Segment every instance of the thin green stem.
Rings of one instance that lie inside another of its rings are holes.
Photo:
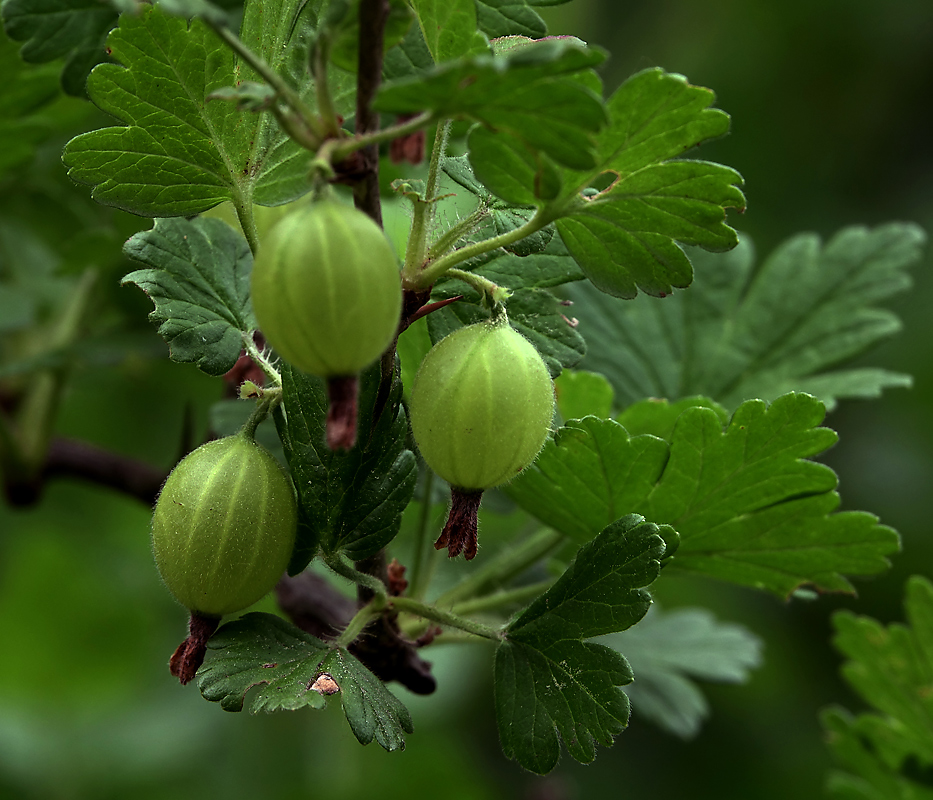
[[[414,203],[414,216],[402,273],[403,286],[408,286],[419,274],[427,257],[428,239],[431,233],[436,215],[436,195],[441,163],[445,154],[451,125],[451,120],[445,120],[438,124],[435,136],[424,193],[424,201]]]
[[[331,556],[324,559],[329,568],[343,577],[357,584],[370,589],[375,595],[371,602],[374,608],[380,611],[387,606],[388,598],[386,585],[378,578],[360,571],[346,562],[339,556]]]
[[[482,568],[471,574],[468,578],[441,595],[435,602],[440,606],[451,607],[461,602],[487,593],[487,588],[502,585],[523,572],[561,545],[564,540],[563,535],[551,529],[544,528],[526,539],[515,547],[501,554]]]
[[[318,110],[323,122],[324,131],[327,136],[339,136],[340,126],[337,120],[337,113],[333,103],[328,82],[327,66],[330,52],[330,35],[322,35],[314,45],[311,60],[311,68],[314,79]]]
[[[359,635],[372,620],[376,618],[382,613],[382,608],[377,608],[376,597],[374,599],[359,609],[335,642],[336,647],[341,648],[345,648],[354,642]]]
[[[248,243],[253,257],[255,257],[259,246],[259,238],[254,216],[252,203],[244,198],[238,191],[234,196],[232,200],[241,228]]]
[[[18,437],[20,463],[30,472],[37,472],[45,460],[60,399],[63,391],[68,370],[66,366],[42,371],[34,378],[20,405],[20,412],[16,420],[15,430]],[[96,270],[89,268],[83,273],[70,293],[48,341],[48,350],[62,349],[76,341],[88,312],[97,276]]]
[[[553,579],[493,593],[455,604],[451,609],[454,614],[467,615],[496,610],[513,605],[522,605],[536,598],[550,587],[554,583]]]
[[[429,286],[455,266],[460,263],[474,257],[519,241],[546,226],[551,220],[550,216],[539,209],[531,219],[523,225],[493,238],[474,243],[444,255],[424,268],[413,280],[410,288],[425,288]]]
[[[269,416],[281,402],[282,398],[282,392],[281,388],[272,388],[274,389],[265,390],[262,395],[257,401],[253,411],[248,419],[241,429],[241,433],[249,439],[254,439],[256,430],[261,423]]]
[[[427,619],[444,627],[452,627],[478,636],[496,641],[501,640],[501,630],[480,623],[441,609],[433,605],[429,605],[408,597],[392,597],[392,604],[396,611],[403,611]]]
[[[447,270],[447,275],[461,280],[471,286],[482,295],[488,295],[493,304],[502,303],[511,296],[511,292],[505,287],[502,287],[486,278],[473,273],[455,268]]]
[[[275,367],[266,352],[259,349],[254,341],[252,332],[243,332],[242,337],[245,351],[255,363],[259,365],[267,376],[275,386],[280,387],[282,383],[281,375]]]
[[[430,124],[435,118],[433,112],[426,112],[404,122],[375,131],[336,140],[330,152],[333,162],[340,162],[356,151],[372,145],[394,140],[413,133]]]
[[[261,57],[254,53],[227,27],[205,16],[204,21],[212,28],[218,37],[261,76],[277,93],[282,100],[304,123],[313,134],[320,140],[325,137],[319,121],[311,110],[303,102],[297,92],[284,81]]]
[[[433,470],[427,469],[422,490],[423,494],[415,540],[415,546],[411,568],[409,590],[409,596],[422,600],[428,586],[435,561],[432,557],[435,553],[428,530],[431,517],[431,504],[430,499],[433,487],[434,477]]]

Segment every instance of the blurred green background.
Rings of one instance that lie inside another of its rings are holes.
[[[440,683],[436,695],[419,699],[399,689],[416,722],[406,752],[390,754],[357,744],[335,704],[329,710],[258,717],[228,714],[172,681],[165,662],[184,634],[185,615],[162,588],[150,557],[147,507],[112,493],[69,481],[51,484],[40,506],[25,511],[0,508],[0,798],[307,798],[569,798],[819,798],[830,761],[817,720],[818,709],[834,701],[860,711],[860,703],[838,677],[839,659],[829,644],[831,611],[844,606],[889,622],[900,619],[905,576],[933,573],[933,548],[928,521],[933,509],[933,314],[930,252],[914,273],[915,288],[891,305],[904,319],[905,331],[862,360],[915,376],[914,390],[889,392],[881,401],[843,404],[827,421],[842,437],[825,459],[839,473],[844,508],[869,510],[902,533],[904,548],[888,575],[858,584],[859,595],[789,603],[715,583],[669,579],[659,588],[663,605],[707,605],[725,620],[742,622],[764,638],[766,662],[747,686],[709,686],[712,716],[696,740],[682,743],[634,717],[629,730],[585,768],[567,759],[545,780],[525,774],[499,752],[492,702],[490,652],[452,645],[429,653]],[[700,156],[737,168],[746,179],[748,212],[730,221],[766,255],[783,239],[805,229],[829,238],[841,226],[909,219],[933,231],[933,2],[922,0],[750,3],[737,0],[579,0],[544,10],[553,33],[571,33],[612,52],[604,77],[608,93],[634,71],[657,64],[717,91],[717,105],[733,116],[732,135],[704,147]],[[59,429],[167,468],[177,459],[186,414],[199,434],[222,387],[195,369],[100,346],[78,364],[61,412]],[[112,241],[112,263],[103,263],[115,329],[129,320],[142,353],[161,346],[145,321],[149,303],[135,288],[118,289],[120,241],[145,222],[91,206],[86,188],[69,185],[57,158],[65,133],[4,185],[0,203],[0,254],[9,261],[27,256],[68,268],[70,255]],[[62,132],[103,123],[76,100],[55,107]],[[42,237],[66,237],[70,249],[56,255],[43,251]]]

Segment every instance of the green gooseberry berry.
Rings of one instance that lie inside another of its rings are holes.
[[[398,329],[402,298],[399,271],[394,249],[379,226],[367,214],[331,198],[301,205],[275,224],[259,246],[252,272],[252,303],[258,323],[267,340],[285,360],[307,373],[326,378],[354,376],[378,358],[391,343]]]
[[[436,546],[447,547],[451,557],[463,552],[468,560],[476,554],[476,515],[483,490],[508,482],[533,462],[546,440],[554,412],[554,390],[548,370],[537,350],[502,317],[463,328],[441,340],[425,357],[413,383],[409,408],[413,435],[428,466],[452,486],[452,505],[448,522]]]
[[[261,599],[275,586],[288,564],[294,546],[297,522],[297,505],[291,480],[272,455],[243,432],[205,444],[187,455],[171,472],[158,498],[152,519],[152,543],[157,567],[170,593],[197,617],[217,618],[246,608]]]

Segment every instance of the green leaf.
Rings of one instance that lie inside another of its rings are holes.
[[[272,206],[293,200],[308,190],[307,168],[313,155],[287,138],[270,114],[242,114],[230,103],[204,100],[207,96],[230,85],[260,80],[250,67],[238,63],[232,52],[202,22],[170,17],[156,7],[143,7],[137,16],[125,15],[107,41],[113,55],[123,66],[107,64],[96,67],[88,82],[88,92],[96,104],[126,125],[83,133],[67,144],[62,158],[74,180],[94,186],[92,196],[102,203],[147,216],[179,216],[200,213],[229,198]],[[315,21],[312,5],[292,0],[273,14],[264,14],[262,0],[251,0],[245,12],[242,36],[276,71],[292,83],[310,103],[313,89],[304,64],[296,60],[305,49]]]
[[[685,410],[695,407],[704,407],[713,410],[718,417],[722,426],[726,426],[729,421],[729,414],[718,404],[702,396],[686,397],[671,404],[665,399],[648,398],[630,406],[615,418],[632,437],[647,433],[670,442],[678,418]],[[607,413],[595,416],[609,416]]]
[[[157,219],[152,229],[135,235],[124,245],[124,254],[148,267],[124,276],[122,283],[134,283],[149,295],[156,307],[148,318],[160,324],[159,333],[169,345],[172,360],[193,363],[209,375],[223,375],[235,365],[243,346],[243,334],[257,328],[250,301],[250,279],[252,256],[245,240],[220,219],[198,218],[193,220]]]
[[[0,31],[0,74],[4,79],[4,88],[0,98],[0,179],[9,171],[32,158],[35,153],[37,145],[55,131],[56,106],[49,105],[59,97],[58,72],[56,66],[37,66],[25,64],[17,54],[15,45]]]
[[[566,245],[590,281],[601,291],[622,298],[634,298],[639,290],[662,298],[674,289],[689,286],[693,277],[690,262],[678,243],[698,246],[715,251],[729,250],[738,243],[737,233],[725,223],[725,207],[744,209],[744,197],[736,185],[742,182],[738,173],[729,168],[708,162],[683,160],[651,165],[619,180],[612,189],[577,207],[572,215],[558,220],[557,227]]]
[[[637,720],[639,715],[672,734],[685,739],[694,738],[710,708],[695,681],[742,683],[747,682],[749,671],[761,665],[761,640],[738,624],[719,622],[708,610],[695,608],[679,609],[664,614],[653,607],[643,621],[629,630],[605,638],[604,643],[626,654],[636,679],[626,690]]]
[[[411,716],[404,706],[374,675],[346,650],[327,645],[275,615],[253,612],[224,625],[211,638],[208,645],[211,655],[198,672],[198,684],[202,694],[207,700],[220,703],[225,711],[242,711],[248,691],[253,690],[249,709],[251,713],[293,710],[303,707],[323,708],[328,694],[339,694],[345,715],[353,732],[363,745],[375,740],[388,751],[405,749],[404,734],[413,732]],[[323,674],[331,679],[327,686],[315,683]]]
[[[691,406],[677,420],[670,443],[651,435],[632,436],[617,422],[590,417],[567,423],[545,447],[535,463],[504,489],[526,511],[581,543],[589,540],[610,521],[633,512],[673,526],[681,535],[681,545],[671,567],[785,595],[806,584],[823,591],[853,591],[844,575],[872,575],[889,567],[886,556],[899,550],[899,535],[864,512],[838,512],[837,476],[827,467],[808,460],[834,444],[837,436],[829,429],[817,427],[825,416],[822,403],[807,394],[786,394],[768,406],[762,401],[747,401],[735,412],[725,431],[715,409]]]
[[[284,364],[282,373],[285,419],[277,420],[288,463],[298,491],[300,517],[304,525],[289,571],[292,575],[304,568],[320,547],[328,554],[342,553],[355,560],[370,556],[389,543],[398,533],[403,511],[412,498],[417,477],[417,459],[406,445],[408,432],[407,416],[401,402],[401,383],[396,377],[378,419],[373,420],[381,374],[378,361],[362,374],[360,381],[358,444],[347,453],[331,451],[325,444],[325,426],[328,404],[325,382]]]
[[[824,245],[814,234],[797,235],[783,244],[757,268],[751,246],[745,241],[731,253],[720,256],[691,251],[698,277],[690,290],[661,300],[641,297],[621,307],[619,301],[580,284],[565,289],[589,346],[585,368],[606,374],[623,406],[651,396],[674,400],[702,393],[732,410],[750,397],[771,400],[793,389],[817,394],[831,409],[840,398],[878,396],[884,387],[909,385],[909,377],[876,369],[845,369],[838,366],[901,328],[896,316],[876,304],[911,285],[905,270],[919,260],[926,236],[913,224],[893,223],[870,230],[862,227],[845,228]]]
[[[95,65],[106,59],[105,40],[107,34],[117,23],[117,11],[108,3],[96,0],[4,0],[2,7],[2,19],[7,35],[13,40],[25,42],[19,54],[26,63],[44,63],[64,57],[65,63],[61,76],[62,88],[70,95],[84,97],[87,75]]]
[[[480,29],[490,38],[495,38],[513,35],[520,35],[535,38],[543,37],[547,32],[547,25],[533,7],[560,5],[568,0],[476,0],[477,20]]]
[[[470,119],[520,138],[530,147],[546,153],[557,162],[571,168],[586,169],[593,166],[593,135],[606,121],[601,99],[571,76],[601,63],[606,58],[602,51],[552,39],[497,56],[484,55],[467,58],[441,65],[422,77],[399,80],[383,85],[373,105],[379,110],[398,113],[414,113],[430,109],[439,116]]]
[[[495,703],[503,753],[534,773],[545,774],[555,767],[560,754],[558,735],[574,759],[587,764],[596,757],[595,743],[607,745],[628,725],[629,702],[619,687],[632,681],[631,669],[624,658],[605,646],[583,641],[594,636],[624,630],[642,619],[652,600],[644,588],[656,579],[666,547],[657,526],[633,514],[610,525],[591,542],[580,548],[573,562],[553,586],[514,619],[504,633],[504,641],[497,649],[495,663]]]
[[[451,60],[469,54],[473,47],[476,28],[476,11],[475,0],[413,0],[412,5],[417,16],[427,45],[435,63]]]
[[[829,744],[837,758],[848,771],[831,774],[828,786],[836,797],[903,798],[933,798],[933,790],[920,786],[904,774],[910,766],[928,770],[933,764],[933,586],[926,577],[914,576],[907,583],[905,605],[908,625],[895,623],[886,627],[871,618],[857,616],[848,611],[839,611],[833,618],[837,633],[833,643],[848,660],[841,669],[845,678],[873,710],[855,718],[840,708],[830,708],[823,712],[822,721],[829,734]]]
[[[434,61],[419,25],[411,25],[402,41],[389,49],[385,56],[383,67],[383,75],[385,80],[390,81],[422,75],[434,68]]]
[[[575,419],[590,415],[600,417],[608,417],[611,413],[614,397],[613,389],[603,375],[586,371],[566,370],[555,380],[555,390],[559,412],[563,419]]]

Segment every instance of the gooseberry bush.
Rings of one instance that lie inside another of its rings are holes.
[[[153,502],[152,547],[165,585],[190,612],[190,634],[170,661],[173,674],[227,711],[293,711],[339,701],[359,742],[401,750],[416,723],[388,683],[429,695],[438,682],[422,654],[449,641],[490,648],[499,739],[505,755],[536,774],[552,771],[562,751],[585,763],[626,729],[631,709],[680,737],[695,734],[706,708],[695,679],[742,682],[761,656],[755,634],[699,609],[651,610],[653,587],[671,574],[702,576],[785,597],[854,590],[850,579],[881,573],[899,548],[898,534],[867,512],[839,511],[836,474],[816,460],[837,438],[823,423],[827,407],[910,383],[907,376],[845,363],[899,327],[879,303],[905,287],[925,237],[913,224],[845,228],[826,243],[807,233],[794,237],[760,261],[732,226],[746,204],[739,172],[697,157],[694,148],[728,133],[730,120],[709,90],[659,68],[645,69],[605,92],[599,71],[608,54],[573,37],[550,36],[536,9],[562,0],[249,0],[245,2],[4,0],[3,27],[22,50],[4,49],[5,67],[26,89],[10,98],[1,136],[28,145],[58,66],[30,67],[64,57],[61,84],[113,118],[67,142],[61,157],[68,174],[99,203],[154,220],[122,245],[137,267],[122,279],[146,292],[172,359],[225,381],[239,396],[217,404],[210,441],[192,449],[169,476],[105,469],[97,452],[68,467],[50,440],[55,408],[68,374],[55,359],[74,346],[96,289],[94,268],[58,287],[46,344],[0,375],[7,382],[31,375],[0,414],[0,461],[9,497],[27,503],[50,473],[71,471]],[[855,719],[836,709],[823,717],[846,769],[829,783],[840,798],[911,782],[898,771],[908,756],[933,764],[928,727],[904,698],[932,678],[910,674],[898,702],[877,701],[882,714]],[[918,578],[908,592],[914,632],[896,631],[886,652],[870,621],[839,617],[840,647],[855,660],[854,681],[873,702],[871,669],[933,645],[931,589]],[[279,613],[243,612],[274,587]],[[29,146],[0,153],[0,170],[30,156]],[[32,322],[7,316],[0,332],[15,336]],[[21,287],[9,278],[10,310]],[[446,525],[435,512],[449,500]]]

